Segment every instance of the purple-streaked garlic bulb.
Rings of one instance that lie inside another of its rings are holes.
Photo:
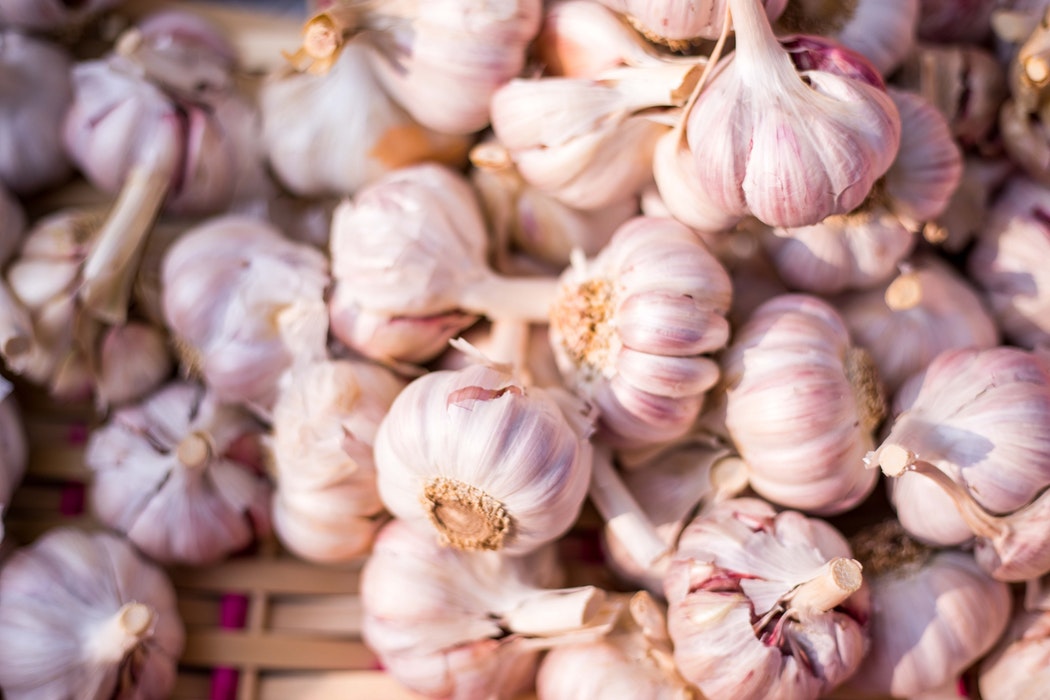
[[[842,317],[827,303],[813,296],[792,294],[777,297],[761,305],[735,335],[722,359],[723,381],[726,387],[726,425],[747,469],[752,488],[761,496],[780,505],[821,514],[843,513],[860,503],[874,488],[878,475],[865,467],[863,457],[873,446],[873,434],[885,414],[885,403],[875,366],[867,351],[853,343]]]
[[[125,0],[0,0],[0,26],[8,26],[43,32],[60,33],[77,30],[88,22],[107,11],[120,5]]]
[[[865,58],[825,38],[806,36],[777,40],[758,0],[729,0],[737,47],[717,68],[686,116],[685,136],[697,170],[699,188],[693,194],[713,212],[713,229],[724,228],[750,214],[771,226],[797,227],[815,224],[828,216],[850,212],[866,199],[877,179],[887,171],[896,156],[901,136],[901,119],[878,73]]]
[[[557,589],[562,577],[549,547],[519,558],[493,551],[467,552],[440,545],[433,537],[419,532],[403,521],[395,520],[384,526],[362,571],[360,596],[363,610],[362,636],[390,674],[413,690],[429,697],[468,700],[484,698],[511,698],[531,685],[539,651],[560,643],[590,641],[611,628],[621,604],[593,586]]]
[[[684,679],[696,684],[706,697],[742,700],[776,698],[815,698],[823,696],[846,680],[860,666],[867,644],[866,623],[871,613],[863,594],[853,596],[863,585],[860,563],[853,559],[846,539],[828,523],[791,511],[777,512],[771,505],[757,499],[742,498],[725,501],[693,520],[683,532],[664,583],[669,606],[667,620],[676,663]]]
[[[982,697],[998,700],[1027,700],[1040,697],[1050,682],[1050,611],[1042,607],[1034,610],[1022,609],[1016,610],[1009,626],[994,648],[980,663],[978,674],[978,686]]]
[[[912,259],[890,283],[868,291],[854,293],[836,303],[854,341],[869,352],[888,395],[892,395],[905,380],[923,369],[942,351],[966,347],[989,348],[999,344],[999,330],[976,290],[966,280],[940,259],[928,254]]]
[[[106,532],[91,533],[61,527],[50,531],[33,544],[15,551],[0,570],[0,658],[0,688],[7,700],[42,700],[46,698],[128,698],[158,700],[171,697],[176,679],[176,665],[185,644],[185,631],[177,609],[175,590],[163,570],[142,558],[125,540]]]
[[[603,5],[623,15],[637,30],[654,43],[665,44],[674,49],[687,49],[690,45],[703,39],[717,39],[723,31],[729,3],[725,0],[667,0],[663,2],[653,2],[649,0],[597,0]],[[784,10],[788,0],[763,0],[766,14],[774,21]]]
[[[538,700],[601,700],[612,697],[628,697],[638,700],[695,700],[699,695],[697,689],[682,678],[675,667],[671,645],[666,626],[666,611],[645,592],[638,592],[631,596],[621,611],[615,627],[606,635],[590,643],[559,645],[548,651],[541,662],[536,679],[536,692]]]
[[[1050,340],[1050,267],[1044,264],[1050,254],[1050,189],[1021,175],[1016,175],[1007,181],[1004,189],[991,206],[984,227],[978,231],[976,244],[967,261],[968,272],[982,290],[1006,338],[1022,347],[1033,348]]]
[[[726,270],[691,231],[673,219],[637,217],[622,225],[593,260],[579,259],[562,274],[550,317],[550,337],[556,360],[569,388],[595,405],[599,412],[599,430],[612,445],[625,446],[653,444],[684,435],[701,410],[706,392],[719,380],[718,364],[707,355],[725,347],[730,329],[725,317],[731,298],[731,284]]]
[[[3,516],[10,504],[12,495],[23,477],[28,462],[28,445],[19,407],[9,382],[0,378],[0,542],[4,541],[4,531]]]
[[[978,567],[971,553],[949,549],[931,549],[909,538],[896,521],[890,520],[863,530],[851,539],[854,554],[862,564],[870,598],[869,645],[859,669],[846,683],[843,697],[877,697],[914,698],[950,683],[991,648],[1006,627],[1010,617],[1011,601],[1008,585],[991,578]]]
[[[581,403],[560,390],[523,386],[514,376],[498,368],[479,364],[456,371],[436,371],[416,379],[398,395],[380,426],[373,446],[379,493],[384,505],[393,515],[458,548],[470,550],[497,550],[509,554],[525,554],[563,535],[574,524],[587,494],[592,468],[591,446],[587,439],[592,427]]]
[[[265,416],[276,398],[278,380],[292,362],[295,351],[283,328],[296,317],[327,318],[323,296],[328,283],[327,260],[322,252],[306,244],[292,242],[265,221],[243,216],[231,215],[205,221],[182,235],[167,251],[163,265],[163,306],[165,318],[186,368],[195,373],[224,401],[244,403]]]
[[[140,403],[117,410],[104,425],[93,432],[85,452],[85,461],[94,473],[90,493],[91,508],[102,522],[122,533],[143,552],[158,562],[200,565],[214,563],[246,547],[270,529],[270,486],[258,465],[237,460],[245,442],[258,439],[260,429],[255,419],[234,405],[223,404],[215,394],[198,385],[182,381],[169,383]]]
[[[918,540],[940,546],[973,542],[977,561],[991,576],[1004,581],[1022,581],[1050,572],[1050,544],[1042,533],[1050,507],[1046,490],[1050,483],[1050,359],[1010,346],[988,349],[956,349],[940,353],[923,372],[909,379],[898,392],[891,430],[866,460],[892,478],[890,497],[902,526]]]
[[[371,545],[383,507],[377,491],[373,447],[378,426],[405,382],[387,369],[359,361],[345,360],[324,360],[293,368],[283,382],[274,408],[271,447],[276,488],[273,505],[274,530],[284,545],[301,557],[320,562],[345,561],[364,553]]]
[[[30,195],[60,183],[70,174],[71,168],[61,140],[62,124],[73,99],[73,85],[71,80],[72,60],[64,49],[45,40],[28,36],[13,30],[0,28],[0,184],[18,195]]]

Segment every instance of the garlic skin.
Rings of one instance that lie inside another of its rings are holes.
[[[699,39],[717,39],[723,29],[729,3],[725,0],[672,0],[666,1],[640,0],[597,0],[603,5],[625,16],[634,27],[651,41],[668,45],[675,49],[684,49]],[[775,20],[784,10],[788,0],[763,0],[764,9],[770,20]]]
[[[125,0],[88,0],[73,2],[66,0],[3,0],[0,4],[0,26],[11,26],[37,31],[58,33],[77,30],[99,15],[122,4]]]
[[[176,680],[176,665],[184,647],[185,631],[177,609],[175,592],[164,571],[140,557],[126,541],[106,532],[89,533],[67,528],[52,529],[32,545],[13,552],[0,571],[0,645],[5,650],[0,659],[0,688],[9,700],[43,700],[47,698],[99,698],[114,697],[159,700],[170,697]]]
[[[58,184],[70,175],[71,168],[60,137],[63,120],[73,100],[73,85],[71,80],[72,60],[65,50],[44,40],[32,37],[10,29],[0,29],[0,76],[3,80],[0,100],[0,185],[19,195],[31,195]]]
[[[824,38],[800,36],[778,42],[756,0],[729,0],[737,41],[735,51],[719,65],[687,116],[686,137],[696,165],[700,187],[696,194],[724,216],[741,219],[749,213],[770,226],[795,227],[813,225],[828,216],[850,212],[867,198],[875,181],[887,171],[897,153],[901,135],[900,117],[876,70],[864,58]]]
[[[885,413],[885,403],[875,366],[865,350],[853,345],[843,319],[828,303],[809,295],[787,294],[763,303],[737,332],[722,358],[723,380],[726,390],[726,425],[742,459],[748,465],[751,487],[760,495],[779,505],[820,514],[843,513],[860,503],[874,489],[878,475],[865,468],[863,457],[873,446],[873,434]]]
[[[1043,610],[1033,611],[1017,610],[1006,632],[1000,639],[996,646],[980,663],[978,675],[978,686],[983,697],[1005,700],[1024,700],[1038,697],[1047,687],[1050,664],[1050,612]]]
[[[497,550],[511,555],[528,553],[564,534],[576,520],[589,486],[591,471],[590,423],[580,403],[558,390],[525,387],[511,375],[495,367],[476,365],[457,371],[438,371],[417,378],[396,397],[375,438],[374,454],[380,498],[392,514],[458,548],[473,550]]]
[[[708,356],[726,345],[730,327],[725,318],[731,299],[731,284],[725,269],[689,229],[671,219],[637,217],[620,226],[609,243],[593,260],[577,260],[560,278],[558,295],[551,309],[549,335],[555,358],[567,385],[599,410],[599,432],[612,445],[620,447],[654,444],[684,435],[702,408],[705,393],[719,380],[718,364]]]
[[[28,463],[28,445],[20,410],[16,399],[12,393],[12,385],[3,379],[0,383],[0,543],[4,540],[3,515],[11,501],[11,497],[24,474]]]
[[[871,612],[863,595],[854,595],[862,586],[861,566],[851,558],[849,543],[832,526],[794,511],[776,512],[772,506],[757,499],[742,498],[725,501],[695,519],[684,529],[665,580],[665,592],[669,605],[667,619],[677,667],[684,678],[696,684],[705,697],[762,698],[818,698],[844,682],[862,663],[867,635],[864,624]]]
[[[323,296],[329,280],[326,257],[313,247],[289,240],[266,222],[244,216],[230,215],[207,220],[185,232],[165,253],[162,274],[164,316],[184,365],[193,373],[198,373],[222,401],[242,403],[265,416],[276,398],[278,378],[292,363],[294,353],[282,331],[282,320],[301,314],[328,322]]]

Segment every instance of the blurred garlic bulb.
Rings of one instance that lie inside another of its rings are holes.
[[[692,521],[683,532],[664,583],[669,606],[667,620],[677,666],[683,677],[697,685],[706,698],[818,698],[845,681],[861,665],[867,644],[865,624],[871,613],[864,594],[854,596],[862,586],[861,566],[852,556],[846,539],[828,524],[793,511],[776,512],[772,506],[757,499],[743,498],[724,501]]]
[[[915,538],[937,545],[954,545],[974,541],[977,562],[993,577],[1007,581],[1025,580],[1050,572],[1050,545],[1039,533],[1050,505],[1045,493],[1050,481],[1050,365],[1045,358],[1016,348],[1006,346],[988,349],[955,349],[938,354],[924,372],[909,379],[897,394],[898,412],[885,439],[865,460],[892,478],[890,496],[902,526]]]
[[[222,404],[214,394],[192,383],[176,382],[166,385],[142,402],[116,411],[107,423],[93,432],[85,452],[85,462],[94,472],[90,495],[92,509],[102,522],[124,534],[143,552],[158,562],[200,565],[214,563],[252,543],[261,534],[269,533],[270,486],[259,470],[259,465],[244,464],[226,455],[238,440],[254,439],[261,431],[254,419],[236,407]]]
[[[730,331],[725,316],[731,299],[731,285],[725,269],[689,229],[671,219],[636,217],[618,228],[609,244],[592,260],[577,259],[562,275],[550,318],[550,341],[567,385],[598,408],[600,433],[615,446],[637,446],[657,443],[684,435],[702,407],[705,393],[718,381],[718,364],[707,356],[725,346]]]
[[[25,472],[28,459],[28,445],[19,407],[16,399],[12,393],[12,386],[5,380],[0,379],[0,542],[4,541],[4,529],[3,518],[14,492]]]
[[[75,31],[93,19],[110,9],[118,6],[125,0],[0,0],[0,26],[9,26],[43,32],[60,33]]]
[[[323,253],[307,245],[290,241],[266,222],[243,216],[231,215],[208,220],[185,232],[166,252],[163,265],[163,311],[185,368],[200,375],[222,401],[243,403],[265,416],[275,401],[279,376],[292,364],[294,352],[282,330],[284,323],[298,316],[328,319],[323,297],[328,282],[327,261]]]
[[[557,389],[528,388],[500,368],[477,364],[458,371],[436,371],[413,380],[397,397],[379,427],[374,446],[379,494],[388,511],[418,528],[435,531],[439,539],[461,550],[499,550],[510,555],[527,553],[563,535],[574,524],[587,493],[591,472],[591,448],[587,438],[592,428],[580,403]]]
[[[1019,609],[1015,611],[1009,626],[994,648],[980,663],[978,675],[978,686],[982,697],[998,700],[1026,700],[1039,697],[1045,690],[1050,680],[1050,612],[1044,609],[1034,610]]]
[[[0,569],[0,645],[5,651],[0,657],[0,688],[8,700],[36,700],[44,698],[135,698],[159,700],[170,697],[176,681],[176,665],[185,644],[185,631],[177,609],[175,592],[164,571],[141,558],[125,540],[105,532],[89,533],[61,527],[48,532],[30,546],[17,550]]]
[[[649,0],[597,0],[603,5],[625,16],[633,26],[649,40],[676,49],[683,50],[702,39],[717,39],[723,29],[727,13],[727,0],[670,0],[662,2],[653,2]],[[775,20],[784,10],[788,0],[763,0],[765,11],[771,20]]]
[[[1014,165],[1004,156],[987,158],[971,155],[964,159],[963,175],[945,210],[923,227],[923,237],[929,242],[950,253],[958,253],[966,249],[979,232],[983,231],[993,197],[1002,185],[1014,172]]]
[[[790,294],[777,297],[761,305],[735,335],[722,359],[723,379],[726,389],[726,425],[747,468],[751,486],[758,494],[780,505],[822,514],[843,513],[860,503],[874,488],[878,475],[865,467],[863,457],[873,446],[873,433],[881,422],[886,409],[880,382],[869,353],[853,344],[843,320],[829,304],[813,296]]]
[[[864,529],[851,540],[854,553],[863,566],[870,597],[869,647],[860,667],[843,688],[850,696],[912,698],[950,683],[991,648],[1006,626],[1010,616],[1011,600],[1008,586],[987,576],[976,564],[971,554],[962,551],[929,549],[909,538],[894,520]]]
[[[907,378],[923,369],[943,350],[966,347],[989,348],[999,344],[999,332],[994,320],[971,285],[948,265],[932,255],[927,254],[911,260],[889,284],[845,297],[837,305],[854,341],[869,352],[888,395],[892,395]]]
[[[1050,184],[1050,79],[1050,26],[1047,21],[1047,14],[1050,10],[1043,2],[1028,8],[1043,18],[1032,26],[1032,30],[1017,49],[1016,56],[1010,60],[1008,70],[1010,97],[1002,106],[999,116],[999,129],[1005,153],[1031,177],[1044,184]]]
[[[65,50],[44,40],[25,35],[13,30],[0,28],[0,159],[0,184],[18,195],[30,195],[60,183],[70,174],[71,168],[61,140],[62,124],[73,98],[73,88],[71,80],[72,60]],[[5,11],[0,5],[0,26]]]
[[[168,339],[165,333],[150,324],[132,321],[125,324],[108,328],[103,334],[100,343],[97,372],[94,389],[97,404],[105,407],[123,404],[140,398],[159,385],[172,374],[175,364],[168,347]]]
[[[1003,5],[999,0],[922,0],[919,4],[918,35],[922,40],[943,43],[959,43],[978,44],[989,38],[991,19],[997,8]]]

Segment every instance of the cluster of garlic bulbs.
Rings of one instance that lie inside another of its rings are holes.
[[[206,566],[271,544],[319,564],[362,562],[362,637],[393,677],[429,698],[703,698],[931,697],[958,683],[992,698],[1026,697],[1046,646],[1044,582],[1050,577],[1050,281],[1044,259],[1050,254],[1050,6],[1037,0],[666,0],[326,0],[303,22],[301,39],[259,72],[242,65],[235,33],[188,9],[149,13],[109,0],[72,3],[0,1],[0,359],[17,388],[0,391],[0,518],[17,509],[28,449],[17,409],[20,384],[33,384],[58,401],[85,401],[99,413],[84,451],[91,514],[109,534],[59,532],[22,544],[16,517],[3,540],[24,546],[0,564],[0,691],[7,697],[165,697],[183,640],[164,566]],[[568,560],[573,529],[601,551],[600,568]],[[64,199],[60,184],[81,177],[93,197]]]

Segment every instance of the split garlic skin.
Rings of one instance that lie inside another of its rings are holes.
[[[176,665],[185,643],[185,631],[177,609],[175,592],[164,571],[140,557],[126,541],[106,532],[90,533],[61,527],[47,533],[32,545],[15,551],[0,570],[0,662],[0,688],[8,700],[50,700],[56,698],[100,698],[117,697],[138,700],[162,700],[171,696],[176,678]]]
[[[0,544],[4,539],[4,531],[3,516],[11,502],[11,498],[26,470],[28,459],[28,444],[19,406],[11,391],[11,385],[5,380],[0,382]]]
[[[847,541],[831,525],[793,511],[776,512],[772,506],[758,499],[742,498],[721,502],[691,522],[683,532],[665,580],[665,592],[668,602],[668,627],[678,668],[683,677],[697,685],[706,698],[815,698],[823,696],[846,680],[860,665],[868,643],[865,624],[870,615],[865,597],[855,594],[862,586],[861,566],[853,559]]]
[[[978,686],[983,697],[999,700],[1026,700],[1040,697],[1050,683],[1050,613],[1044,610],[1027,611],[1017,610],[1006,632],[1000,639],[996,646],[980,663],[978,674]]]

